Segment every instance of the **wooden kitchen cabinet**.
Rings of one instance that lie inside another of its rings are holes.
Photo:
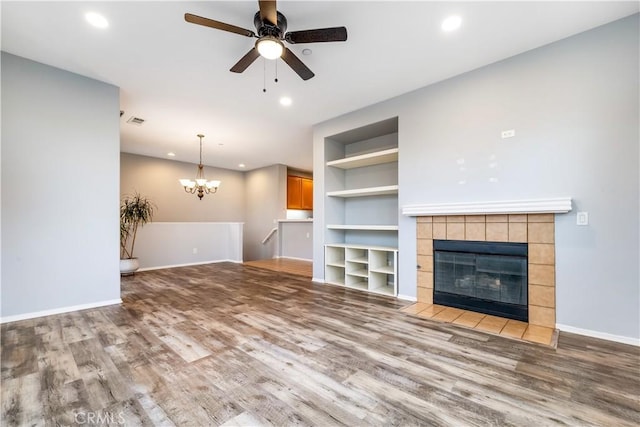
[[[313,180],[308,178],[289,175],[287,178],[287,209],[308,210],[313,210]]]
[[[301,209],[306,210],[313,210],[313,179],[303,178],[301,180],[302,199],[301,204]]]

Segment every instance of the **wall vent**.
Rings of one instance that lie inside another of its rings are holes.
[[[127,120],[127,123],[133,124],[139,126],[143,124],[145,120],[141,118],[133,116]]]

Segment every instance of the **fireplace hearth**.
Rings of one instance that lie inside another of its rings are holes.
[[[433,299],[434,303],[522,321],[528,322],[528,243],[446,240],[433,240],[434,262],[434,284]]]

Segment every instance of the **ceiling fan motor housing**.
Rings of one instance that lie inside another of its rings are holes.
[[[285,16],[279,12],[277,12],[277,25],[274,25],[268,21],[262,20],[260,16],[259,10],[254,17],[254,24],[256,28],[259,37],[272,36],[277,38],[282,39],[285,32],[287,28],[287,20]]]

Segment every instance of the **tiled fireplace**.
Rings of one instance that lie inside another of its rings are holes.
[[[434,240],[444,241],[507,242],[526,243],[528,248],[527,270],[528,274],[528,324],[533,325],[555,328],[556,318],[555,289],[555,246],[554,213],[536,213],[532,214],[438,215],[417,216],[417,262],[418,266],[417,289],[417,302],[433,304],[434,290]]]

